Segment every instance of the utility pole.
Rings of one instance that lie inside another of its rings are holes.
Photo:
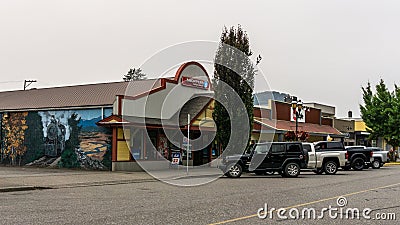
[[[187,165],[186,170],[188,176],[189,174],[189,161],[190,157],[189,159],[190,143],[190,135],[189,137],[190,133],[190,114],[188,114],[187,121],[188,121],[187,130],[187,151],[186,149],[187,157]]]
[[[38,81],[36,80],[24,80],[24,90],[27,90],[25,89],[33,83]]]

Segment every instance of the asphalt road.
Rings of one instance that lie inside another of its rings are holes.
[[[251,175],[246,175],[238,179],[222,178],[205,185],[194,187],[179,187],[166,184],[159,181],[82,187],[74,187],[40,190],[0,193],[0,224],[192,224],[347,224],[398,224],[400,220],[400,166],[383,167],[379,170],[353,171],[339,171],[335,176],[317,175],[310,172],[302,173],[299,178],[282,178],[278,175],[261,176]],[[256,212],[267,204],[269,208],[287,208],[287,211],[294,208],[301,210],[305,208],[314,208],[319,216],[323,208],[338,207],[336,199],[340,196],[345,196],[348,204],[342,208],[358,208],[361,212],[366,208],[371,208],[371,220],[361,219],[346,219],[346,213],[338,214],[339,218],[335,219],[330,218],[328,213],[321,219],[290,219],[288,213],[283,214],[289,218],[279,218],[274,211],[271,218],[259,219]],[[387,217],[395,215],[397,220],[376,220],[376,213]]]

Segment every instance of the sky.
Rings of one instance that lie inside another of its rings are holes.
[[[231,0],[209,1],[183,1],[84,0],[0,0],[0,91],[17,90],[23,89],[23,81],[30,79],[38,80],[29,87],[37,88],[117,81],[121,81],[124,74],[131,68],[140,66],[150,57],[163,49],[176,44],[198,40],[218,42],[223,28],[240,24],[249,36],[251,48],[255,55],[260,54],[263,58],[259,66],[267,80],[271,89],[296,96],[304,102],[316,102],[336,106],[336,117],[346,117],[348,111],[352,110],[355,117],[359,116],[359,105],[362,101],[361,87],[366,85],[368,81],[375,85],[382,78],[391,90],[395,83],[400,84],[400,30],[398,26],[400,19],[400,1],[394,0],[279,0],[241,1]]]

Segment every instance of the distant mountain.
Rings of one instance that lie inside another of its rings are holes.
[[[101,120],[101,116],[88,120],[81,119],[81,120],[78,125],[81,126],[82,126],[82,130],[87,130],[85,129],[96,127],[96,128],[99,127],[95,124]]]

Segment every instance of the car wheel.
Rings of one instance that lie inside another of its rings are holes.
[[[241,176],[242,172],[242,167],[238,164],[231,164],[227,167],[229,168],[227,172],[226,173],[227,176],[231,178],[237,178]]]
[[[324,172],[320,167],[319,169],[313,170],[314,173],[320,175]]]
[[[379,159],[377,159],[373,161],[372,166],[373,169],[379,169],[381,167],[381,163]]]
[[[352,163],[352,168],[355,170],[360,171],[364,169],[365,163],[364,159],[362,158],[355,158]]]
[[[300,168],[299,164],[295,163],[288,163],[285,167],[284,172],[285,176],[290,177],[297,177],[300,173]]]
[[[327,175],[332,175],[336,174],[337,170],[338,170],[338,166],[336,162],[334,161],[327,161],[324,165],[324,170]]]

